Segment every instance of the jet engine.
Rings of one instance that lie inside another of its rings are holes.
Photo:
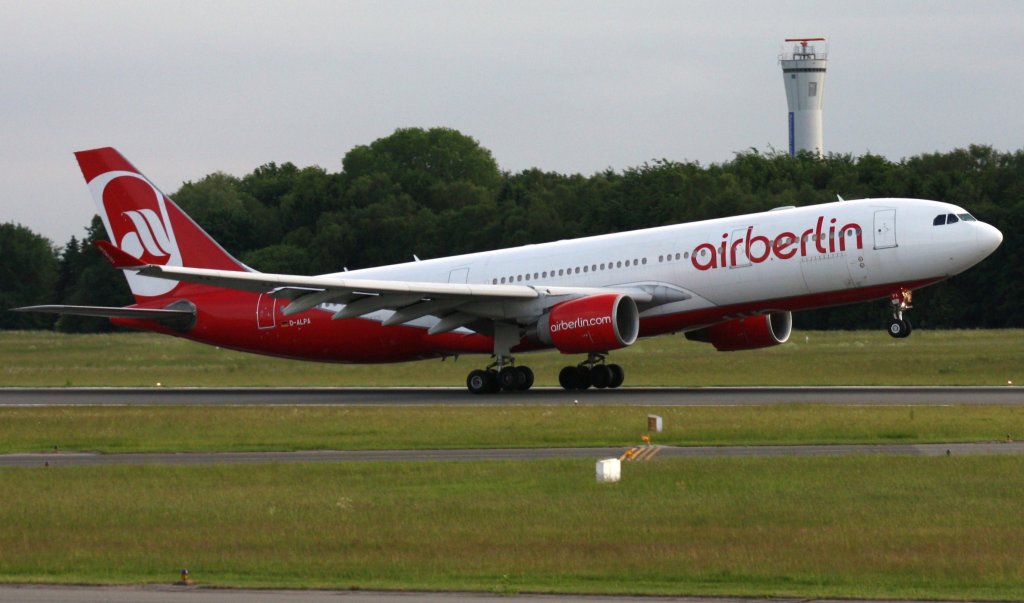
[[[626,295],[611,293],[588,296],[560,303],[552,307],[549,313],[543,316],[537,323],[537,339],[544,344],[553,346],[563,353],[580,353],[603,352],[628,346],[636,341],[639,331],[639,314],[635,301]]]
[[[721,323],[696,331],[686,333],[687,339],[711,343],[719,351],[733,351],[754,349],[768,347],[784,343],[789,339],[792,329],[792,314],[787,312],[774,312],[764,315],[754,316]]]

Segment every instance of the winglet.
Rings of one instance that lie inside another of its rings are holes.
[[[139,269],[147,265],[145,262],[120,249],[108,241],[103,240],[95,241],[95,245],[114,267],[120,269]]]

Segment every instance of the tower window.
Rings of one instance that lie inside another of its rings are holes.
[[[817,96],[817,82],[811,81],[808,85],[808,96],[813,97]]]

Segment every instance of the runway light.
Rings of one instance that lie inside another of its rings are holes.
[[[156,387],[160,387],[162,386],[161,382],[157,382],[156,385]]]
[[[181,578],[179,582],[180,585],[191,585],[192,581],[190,577],[188,569],[181,569],[180,574]]]

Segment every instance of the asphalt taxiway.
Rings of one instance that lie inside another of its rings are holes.
[[[684,388],[626,388],[607,390],[566,391],[560,388],[535,388],[527,392],[503,393],[491,395],[472,395],[463,388],[68,388],[0,388],[0,406],[81,405],[438,405],[569,404],[663,406],[750,405],[790,403],[811,403],[864,405],[1024,405],[1024,387],[1012,386],[968,387],[885,387],[706,387]]]

